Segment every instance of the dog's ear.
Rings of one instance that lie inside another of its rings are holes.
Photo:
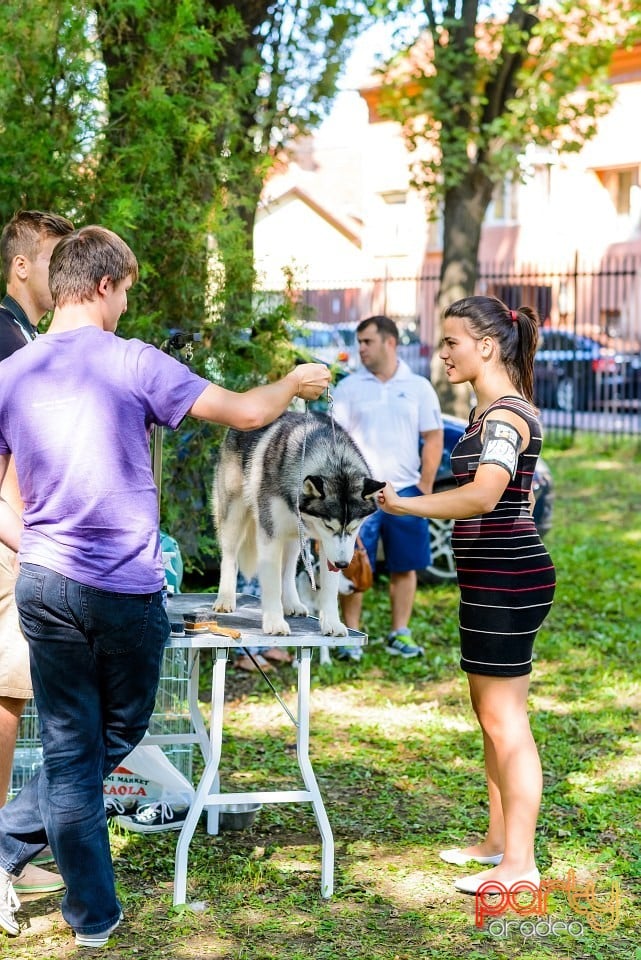
[[[380,482],[366,476],[363,481],[363,499],[372,499],[377,492],[385,487],[385,482]]]
[[[305,496],[319,498],[324,498],[324,482],[321,476],[308,475],[304,480],[302,486],[302,492]]]

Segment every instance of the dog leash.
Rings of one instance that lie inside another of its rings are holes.
[[[244,646],[240,647],[253,663],[256,668],[260,673],[268,685],[281,706],[288,716],[295,727],[299,727],[299,722],[281,697],[268,676],[249,648]]]
[[[300,467],[298,495],[296,499],[296,509],[299,537],[299,541],[300,551],[304,566],[310,580],[311,587],[314,592],[317,588],[316,585],[309,538],[305,536],[305,530],[300,509],[300,498],[302,494],[303,477],[306,448],[307,434],[309,415],[309,406],[307,400],[305,403],[305,414],[304,429]]]
[[[334,399],[330,391],[328,385],[327,390],[327,396],[328,410],[330,418],[332,428],[332,432],[334,451],[336,451],[336,434],[334,412]]]
[[[300,551],[304,566],[309,578],[312,590],[317,590],[315,579],[313,558],[309,539],[305,534],[305,530],[300,509],[300,498],[302,491],[303,477],[309,415],[309,403],[305,401],[305,420],[300,469],[298,497],[296,499],[296,509],[299,537]],[[332,430],[333,446],[336,451],[336,434],[334,412],[334,400],[328,385],[327,390],[327,399],[328,409]]]

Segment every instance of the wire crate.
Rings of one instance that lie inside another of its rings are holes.
[[[170,649],[165,651],[161,668],[161,673],[154,711],[149,724],[149,733],[153,735],[170,735],[189,734],[193,732],[188,700],[189,672],[188,651],[182,648]],[[162,745],[163,751],[176,768],[191,782],[194,744],[189,743]]]
[[[9,791],[9,799],[16,795],[42,764],[42,748],[40,744],[38,717],[34,699],[27,701],[20,721],[13,760],[12,775]]]
[[[165,650],[161,668],[161,674],[154,711],[149,724],[149,734],[176,735],[192,732],[188,699],[188,652],[179,648]],[[35,702],[31,699],[26,705],[20,722],[13,763],[9,798],[15,796],[42,764],[42,749],[39,737],[38,717]],[[188,780],[192,781],[193,744],[188,743],[162,745],[162,749],[170,761]]]

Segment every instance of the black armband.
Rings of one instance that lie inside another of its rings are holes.
[[[522,437],[514,426],[505,422],[491,419],[486,421],[483,445],[479,461],[479,465],[483,463],[494,463],[506,469],[513,480],[516,472],[518,457],[522,444]]]

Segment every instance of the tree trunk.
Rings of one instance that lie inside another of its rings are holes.
[[[438,355],[438,348],[442,335],[442,324],[441,319],[444,309],[454,301],[474,294],[477,274],[477,259],[483,220],[492,195],[493,183],[472,165],[462,183],[446,192],[444,203],[444,242],[439,291],[437,300],[439,317],[436,349],[432,361],[432,381],[438,393],[444,411],[468,419],[471,399],[471,392],[467,384],[454,385],[449,382],[445,374],[443,364]]]

